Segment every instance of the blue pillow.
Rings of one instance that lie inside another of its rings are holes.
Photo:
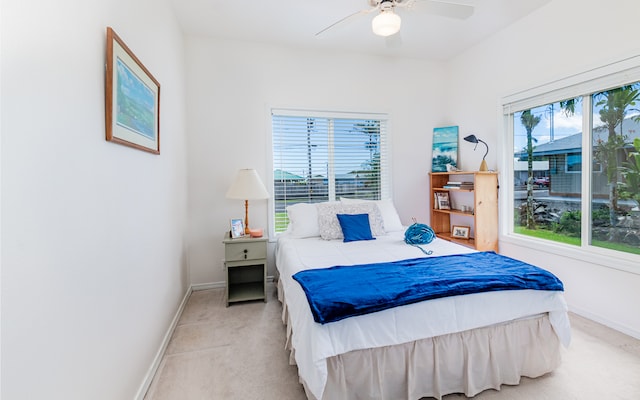
[[[344,242],[358,241],[363,240],[376,240],[372,235],[369,220],[368,214],[336,214],[341,227],[344,238]]]

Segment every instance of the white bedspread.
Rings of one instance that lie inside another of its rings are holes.
[[[437,299],[399,307],[361,316],[353,317],[323,325],[314,322],[305,294],[300,285],[290,277],[300,270],[330,267],[336,265],[348,265],[390,261],[427,256],[418,249],[404,243],[403,232],[393,232],[374,240],[344,243],[340,240],[327,241],[318,237],[302,239],[291,238],[285,234],[280,236],[276,249],[276,264],[279,272],[292,330],[292,344],[299,373],[314,396],[321,400],[327,377],[326,358],[354,350],[399,344],[450,333],[459,332],[548,312],[554,329],[563,345],[568,346],[570,339],[570,325],[568,320],[566,303],[562,292],[526,290],[491,292]],[[473,250],[437,238],[431,243],[421,247],[434,252],[429,257],[473,252]]]

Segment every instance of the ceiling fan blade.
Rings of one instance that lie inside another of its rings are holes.
[[[450,18],[459,19],[467,19],[474,13],[474,7],[469,5],[454,1],[440,0],[419,0],[418,2],[420,8],[425,10],[430,13]],[[416,1],[408,0],[409,6],[412,6]]]
[[[321,34],[339,24],[357,15],[362,14],[366,14],[374,11],[378,9],[378,7],[357,11],[337,21],[321,30],[314,35],[317,36]]]

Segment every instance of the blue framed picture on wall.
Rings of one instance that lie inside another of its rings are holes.
[[[458,126],[451,126],[445,127],[434,128],[433,133],[432,171],[433,172],[445,172],[457,169],[458,147]]]
[[[159,110],[160,84],[121,39],[111,28],[107,26],[106,102],[106,140],[135,148],[155,154],[160,154],[159,123],[160,119]]]

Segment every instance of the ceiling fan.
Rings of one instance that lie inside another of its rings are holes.
[[[390,36],[396,34],[400,29],[401,23],[401,19],[399,15],[395,13],[396,7],[410,9],[417,3],[421,3],[426,11],[430,13],[451,18],[460,19],[465,19],[473,15],[474,7],[457,1],[439,0],[366,0],[370,7],[366,9],[355,12],[339,20],[318,32],[317,36],[339,24],[357,15],[367,14],[379,11],[378,15],[372,19],[372,29],[375,34],[381,36]]]

